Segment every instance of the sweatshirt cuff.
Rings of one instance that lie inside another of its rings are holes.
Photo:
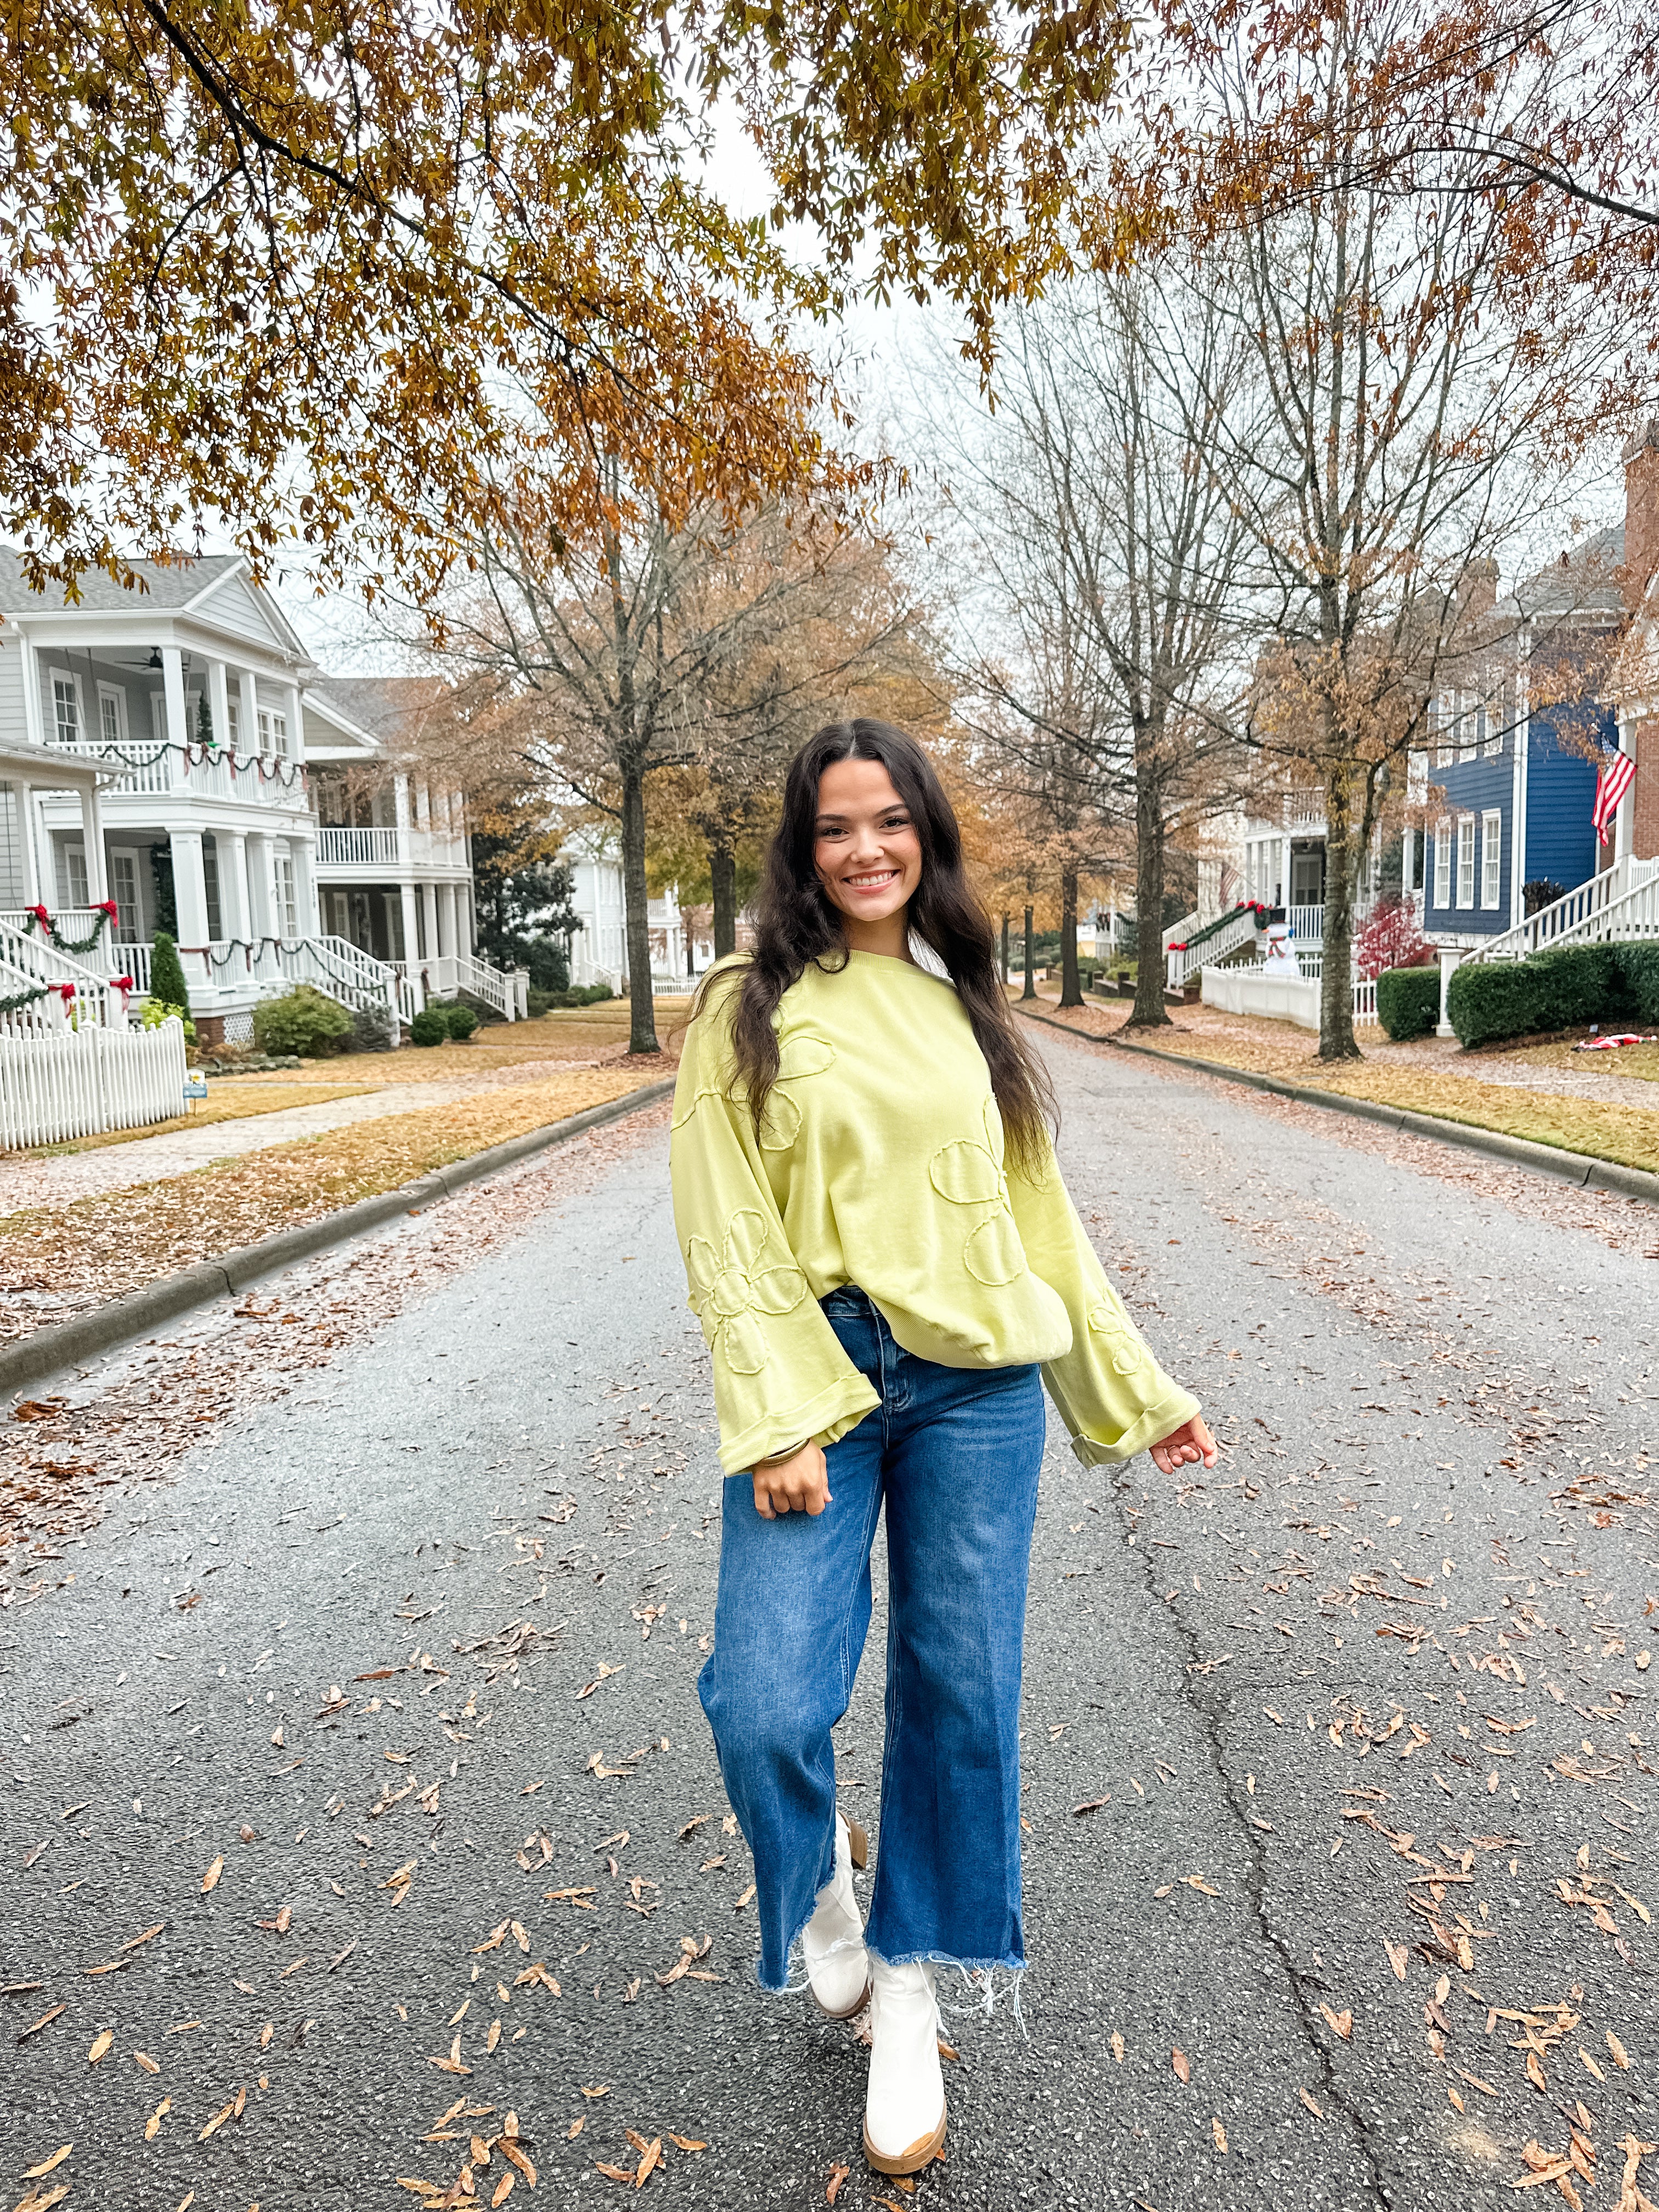
[[[729,1476],[749,1472],[759,1460],[805,1441],[815,1441],[826,1448],[850,1431],[865,1415],[880,1405],[880,1398],[865,1376],[855,1370],[788,1412],[769,1414],[732,1439],[722,1437],[719,1455],[723,1472]]]
[[[1144,1411],[1133,1425],[1114,1442],[1107,1444],[1079,1432],[1072,1437],[1072,1449],[1078,1460],[1085,1466],[1121,1463],[1166,1437],[1200,1413],[1200,1401],[1189,1393],[1177,1389]]]

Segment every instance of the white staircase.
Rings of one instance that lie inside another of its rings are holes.
[[[80,959],[58,951],[43,937],[0,922],[0,1002],[36,994],[0,1016],[0,1029],[11,1036],[53,1035],[88,1023],[112,1029],[126,1027],[126,998],[108,978]]]
[[[1504,959],[1522,959],[1541,951],[1588,943],[1659,937],[1659,860],[1640,860],[1628,855],[1552,904],[1463,956],[1463,964]]]
[[[1223,927],[1206,935],[1201,943],[1178,950],[1166,949],[1166,987],[1171,990],[1181,990],[1190,974],[1204,968],[1219,965],[1246,945],[1254,945],[1259,930],[1255,909],[1245,908],[1227,918]]]

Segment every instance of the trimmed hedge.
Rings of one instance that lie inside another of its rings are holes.
[[[416,1014],[410,1024],[410,1041],[417,1047],[438,1047],[447,1042],[449,1035],[448,1024],[442,1013],[435,1006],[428,1006]]]
[[[1467,1048],[1533,1033],[1554,1031],[1589,1024],[1659,1018],[1659,948],[1645,944],[1604,944],[1565,948],[1517,963],[1467,963],[1455,971],[1448,989],[1448,1014],[1461,1043]]]
[[[1437,964],[1431,967],[1415,966],[1386,969],[1376,978],[1378,1022],[1394,1041],[1407,1041],[1430,1033],[1437,1026],[1440,1009],[1440,970]]]

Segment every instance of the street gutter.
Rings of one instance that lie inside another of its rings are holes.
[[[219,1297],[244,1291],[264,1277],[404,1215],[416,1213],[474,1182],[669,1097],[676,1079],[666,1077],[579,1114],[501,1142],[406,1184],[188,1267],[63,1323],[51,1325],[0,1349],[0,1390],[20,1391],[69,1366],[79,1364]]]
[[[1579,1188],[1606,1190],[1659,1206],[1659,1175],[1592,1156],[1364,1099],[1302,1085],[1222,1062],[1081,1031],[1052,1016],[1018,1009],[1023,1014],[1081,1042],[1138,1055],[1308,1105],[1371,1121],[1396,1133],[1431,1139],[1472,1150]]]

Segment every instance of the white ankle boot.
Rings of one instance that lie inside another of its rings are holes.
[[[939,2018],[933,1966],[919,1963],[894,1967],[872,1956],[870,1960],[872,1990],[872,2043],[864,2130],[864,2149],[869,2163],[882,2173],[902,2176],[919,2172],[932,2160],[945,2142],[946,2112],[938,2043]]]
[[[863,1923],[854,1889],[853,1869],[866,1863],[867,1844],[864,1830],[837,1814],[834,1874],[802,1936],[804,1954],[812,1994],[820,2008],[833,2019],[850,2018],[863,2008],[869,1992],[869,1965],[863,1939]]]

